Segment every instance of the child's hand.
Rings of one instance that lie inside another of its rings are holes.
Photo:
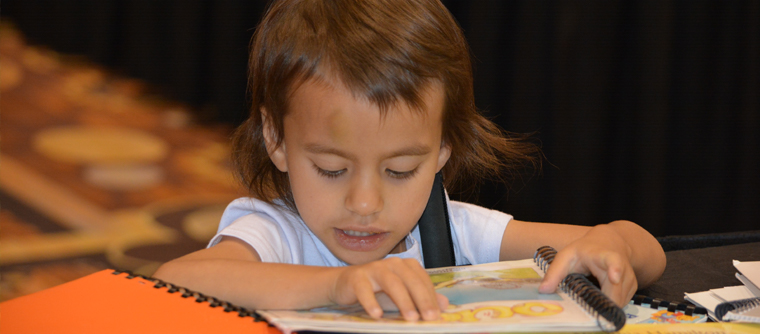
[[[637,289],[637,279],[630,262],[631,251],[627,241],[607,225],[600,225],[592,228],[582,237],[574,241],[556,254],[538,290],[543,293],[550,293],[555,291],[559,283],[570,273],[590,274],[597,278],[601,286],[601,290],[617,304],[622,307],[631,299]]]
[[[416,260],[412,259],[389,258],[364,264],[346,267],[338,277],[330,294],[330,298],[333,302],[343,305],[352,304],[358,301],[372,318],[380,318],[387,306],[382,307],[378,301],[386,298],[375,296],[380,292],[386,294],[397,308],[406,321],[415,321],[420,319],[420,315],[423,320],[437,320],[440,316],[440,312],[448,306],[448,300],[443,296],[436,293],[428,274]]]

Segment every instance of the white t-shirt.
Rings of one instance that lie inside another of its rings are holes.
[[[255,249],[263,262],[326,266],[346,266],[345,262],[335,257],[321,241],[305,224],[299,216],[287,210],[253,198],[246,197],[237,199],[228,205],[221,219],[217,233],[207,247],[217,244],[223,236],[235,237],[247,243]],[[462,202],[451,201],[447,199],[456,265],[488,263],[498,261],[502,238],[506,227],[512,216],[501,212]],[[419,226],[415,227],[406,239],[406,251],[390,255],[386,257],[415,258],[425,267],[421,249]]]

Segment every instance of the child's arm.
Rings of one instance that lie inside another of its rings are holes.
[[[593,274],[600,283],[602,291],[620,306],[626,305],[637,289],[654,283],[661,275],[665,268],[666,258],[660,245],[652,235],[638,225],[628,221],[617,221],[592,227],[544,223],[536,223],[512,220],[508,225],[503,237],[500,255],[501,260],[519,259],[532,257],[537,248],[546,245],[556,248],[559,252],[555,257],[539,289],[542,292],[553,292],[561,280],[569,273]]]
[[[439,318],[441,308],[446,306],[445,298],[436,294],[428,275],[415,259],[390,258],[361,265],[341,267],[325,267],[270,263],[261,262],[257,252],[247,244],[235,238],[225,237],[217,245],[187,255],[164,264],[155,272],[154,277],[252,309],[304,309],[333,304],[347,305],[359,302],[372,317],[379,318],[383,312],[376,298],[375,292],[385,292],[407,320],[427,319],[434,320]]]

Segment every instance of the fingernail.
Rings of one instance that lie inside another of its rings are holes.
[[[434,310],[430,310],[425,312],[425,319],[428,320],[434,320],[438,318],[438,312],[437,312]]]
[[[405,319],[408,321],[414,321],[418,320],[419,316],[419,314],[415,311],[409,311],[405,313]]]

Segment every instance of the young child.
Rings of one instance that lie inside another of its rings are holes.
[[[253,309],[300,309],[332,304],[360,303],[373,318],[384,313],[377,299],[389,298],[406,320],[437,319],[448,300],[436,293],[423,267],[419,231],[416,225],[428,201],[436,172],[442,171],[448,189],[531,162],[538,149],[522,141],[505,137],[499,128],[479,114],[474,105],[469,51],[460,28],[439,0],[283,0],[272,3],[256,31],[251,48],[250,69],[251,115],[234,135],[233,152],[237,170],[253,196],[231,202],[209,247],[166,263],[153,276]],[[447,202],[457,265],[530,258],[541,245],[550,245],[560,250],[539,289],[551,293],[568,273],[578,272],[595,276],[606,294],[623,306],[638,288],[656,281],[665,268],[665,256],[657,241],[645,229],[625,220],[591,227],[517,221],[507,214],[455,201]]]

